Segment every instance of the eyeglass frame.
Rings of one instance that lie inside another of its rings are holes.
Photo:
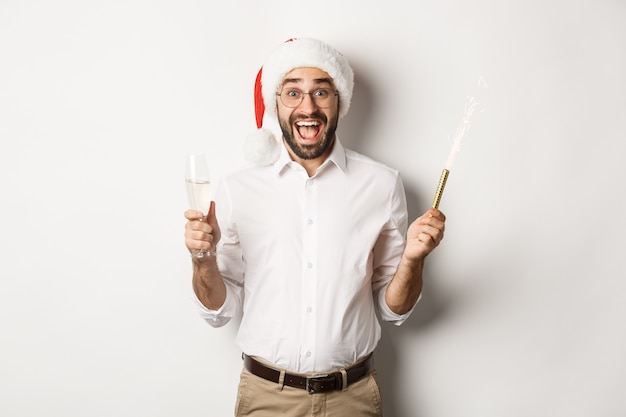
[[[291,108],[296,108],[302,104],[304,100],[304,95],[309,95],[317,107],[322,108],[328,108],[332,105],[330,104],[324,107],[319,105],[312,94],[318,91],[322,90],[326,90],[332,93],[335,97],[339,96],[339,92],[331,88],[321,87],[323,88],[318,88],[312,91],[307,92],[303,92],[303,91],[297,88],[290,87],[288,90],[294,90],[299,91],[302,95],[300,102],[294,106],[290,106],[284,103],[282,96],[284,90],[284,86],[280,93],[277,92],[276,94],[280,99],[281,103],[286,107]]]

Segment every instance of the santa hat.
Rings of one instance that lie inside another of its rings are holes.
[[[330,46],[318,40],[309,38],[295,38],[288,40],[282,44],[272,53],[267,61],[259,71],[255,80],[254,93],[255,111],[257,130],[247,138],[245,148],[245,156],[248,161],[266,165],[273,163],[279,155],[279,143],[271,131],[263,127],[263,120],[266,108],[272,110],[267,113],[275,118],[276,98],[277,89],[286,74],[295,68],[306,67],[314,67],[325,71],[332,79],[340,97],[339,118],[346,115],[350,106],[354,83],[354,74],[346,58]]]

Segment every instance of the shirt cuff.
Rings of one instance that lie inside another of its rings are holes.
[[[192,299],[196,306],[199,314],[207,323],[213,327],[219,327],[223,326],[229,322],[231,318],[227,313],[227,307],[229,302],[229,298],[231,297],[230,293],[227,288],[226,298],[223,304],[219,309],[215,310],[208,309],[206,306],[204,306],[197,296],[193,290],[192,293]]]
[[[382,299],[379,304],[381,307],[381,319],[385,321],[390,322],[395,325],[399,326],[405,322],[410,316],[421,299],[423,294],[421,293],[411,309],[406,313],[401,315],[394,312],[390,309],[386,302],[385,297],[385,292],[381,290],[381,295]]]

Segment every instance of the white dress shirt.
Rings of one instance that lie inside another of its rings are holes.
[[[243,311],[236,341],[244,353],[258,357],[294,372],[322,372],[350,365],[373,351],[382,335],[376,312],[385,320],[400,325],[411,313],[397,315],[390,310],[385,301],[385,291],[396,270],[404,249],[407,226],[406,200],[402,182],[397,171],[343,147],[337,139],[329,157],[311,178],[303,167],[291,160],[284,146],[278,161],[269,166],[250,166],[223,177],[215,191],[216,212],[222,236],[217,248],[218,267],[225,280],[227,291],[225,303],[217,310],[208,310],[196,299],[201,316],[214,327],[222,326]]]

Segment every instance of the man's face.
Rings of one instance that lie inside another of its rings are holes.
[[[282,96],[277,98],[277,113],[280,126],[285,140],[289,148],[295,156],[304,160],[324,159],[330,152],[335,136],[338,120],[339,99],[335,94],[336,89],[329,75],[320,69],[307,67],[305,68],[297,68],[286,74],[277,92]],[[298,91],[304,94],[301,102],[294,107],[286,107],[287,94],[296,95]],[[331,95],[326,101],[320,98],[327,93]]]

